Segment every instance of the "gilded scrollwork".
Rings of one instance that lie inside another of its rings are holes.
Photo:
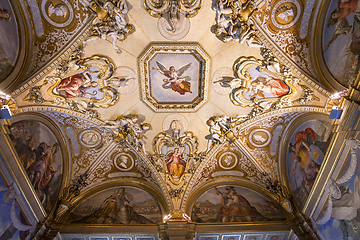
[[[308,87],[304,85],[300,84],[299,85],[303,90],[302,96],[298,99],[294,101],[297,102],[303,105],[307,104],[313,101],[320,101],[320,99],[316,96],[315,95],[313,90],[312,90]]]
[[[154,138],[153,142],[153,146],[155,154],[158,160],[161,159],[162,164],[168,178],[172,184],[177,185],[184,181],[184,177],[188,172],[188,170],[195,166],[197,161],[196,162],[197,148],[198,146],[197,137],[193,135],[193,133],[188,131],[181,135],[182,136],[171,135],[165,132],[161,132]]]
[[[171,15],[175,15],[170,17],[173,18],[177,17],[176,14],[182,13],[186,15],[186,17],[190,18],[195,16],[201,8],[202,6],[202,0],[144,0],[144,6],[151,16],[158,18],[162,16],[163,14],[168,13]]]
[[[93,20],[91,29],[90,30],[90,34],[84,43],[90,42],[99,39],[107,39],[107,37],[112,38],[112,45],[117,53],[121,53],[121,51],[116,44],[117,40],[124,41],[128,36],[134,32],[134,27],[131,23],[130,25],[127,14],[129,10],[128,5],[126,0],[109,0],[105,1],[93,0],[88,1],[86,0],[82,0],[85,5],[89,7],[92,11],[96,13],[97,17]]]
[[[216,36],[217,36],[224,42],[239,40],[240,43],[246,42],[248,46],[255,47],[259,47],[263,45],[256,35],[257,29],[256,31],[254,23],[250,18],[253,13],[257,10],[255,4],[253,0],[248,0],[244,2],[239,0],[234,1],[222,0],[218,0],[212,9],[216,11],[216,22],[214,31]]]

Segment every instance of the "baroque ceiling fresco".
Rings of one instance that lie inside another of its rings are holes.
[[[359,115],[359,53],[357,40],[358,0],[339,1],[300,0],[5,0],[0,3],[0,33],[0,54],[0,89],[8,94],[1,102],[9,107],[12,113],[11,119],[1,121],[0,209],[9,214],[0,218],[0,239],[151,239],[155,240],[176,238],[210,240],[360,239],[360,219],[357,215],[360,204],[358,197]],[[344,110],[342,118],[333,120],[328,117],[333,108]]]

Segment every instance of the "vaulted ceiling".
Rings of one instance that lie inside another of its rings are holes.
[[[341,75],[331,59],[339,40],[334,40],[328,49],[324,50],[331,29],[326,27],[329,10],[336,5],[317,0],[256,0],[252,1],[168,0],[110,0],[43,0],[5,1],[0,3],[0,13],[10,13],[11,19],[0,16],[0,31],[5,34],[0,39],[3,77],[0,86],[12,98],[3,101],[13,112],[12,119],[3,123],[1,146],[4,164],[1,170],[5,185],[15,182],[24,201],[17,200],[21,208],[30,223],[47,221],[63,229],[59,231],[64,239],[79,239],[89,232],[114,238],[113,224],[149,224],[150,228],[123,228],[124,233],[157,233],[160,222],[185,221],[188,215],[196,225],[198,234],[213,232],[253,232],[238,239],[293,239],[291,228],[301,238],[317,235],[305,227],[318,204],[318,197],[337,157],[333,152],[336,147],[334,124],[328,117],[331,108],[340,104],[339,100],[330,98],[331,94],[349,88],[355,80],[358,72],[356,52],[346,54],[350,74]],[[232,206],[242,213],[226,212]],[[13,178],[7,176],[6,171],[13,173]],[[121,203],[128,208],[123,213]]]

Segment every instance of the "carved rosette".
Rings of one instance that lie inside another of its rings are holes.
[[[164,132],[159,133],[153,140],[153,147],[156,155],[161,159],[167,176],[166,176],[170,181],[173,185],[178,185],[183,182],[185,176],[191,166],[190,162],[192,162],[194,157],[196,157],[196,154],[198,145],[197,138],[192,132],[188,131],[178,138],[174,138],[168,134]]]

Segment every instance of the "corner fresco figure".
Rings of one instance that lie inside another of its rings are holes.
[[[233,222],[237,219],[235,217],[242,218],[247,221],[251,221],[250,213],[251,211],[251,206],[247,199],[246,198],[242,196],[237,194],[236,191],[233,186],[231,186],[224,188],[228,191],[226,192],[221,192],[215,187],[216,194],[221,196],[222,208],[221,206],[218,216],[218,220],[221,216],[221,222]]]
[[[184,161],[183,156],[183,152],[184,154],[185,147],[181,148],[178,148],[178,147],[173,150],[168,151],[165,156],[165,162],[166,160],[168,170],[175,182],[176,181],[180,180],[180,179],[183,174],[185,170],[186,165],[186,161]]]
[[[188,76],[182,76],[186,70],[187,70],[191,67],[191,63],[189,63],[183,66],[178,70],[177,69],[176,71],[174,66],[170,66],[169,70],[161,63],[157,61],[156,62],[156,63],[159,68],[157,68],[153,67],[152,69],[156,70],[163,75],[167,77],[167,79],[162,80],[164,81],[163,88],[169,88],[169,84],[171,85],[171,89],[176,92],[177,92],[181,95],[185,95],[186,92],[192,93],[191,90],[191,82],[190,84],[191,78]]]
[[[327,24],[325,24],[323,34],[323,52],[326,64],[334,77],[342,84],[346,86],[354,81],[360,69],[358,57],[360,54],[360,29],[359,0],[337,1],[332,0],[327,13]]]
[[[49,183],[52,179],[55,173],[55,171],[52,166],[54,153],[55,155],[59,148],[58,143],[55,143],[52,148],[44,142],[42,142],[35,151],[36,153],[36,159],[29,167],[26,171],[38,196],[41,196],[43,190]]]

